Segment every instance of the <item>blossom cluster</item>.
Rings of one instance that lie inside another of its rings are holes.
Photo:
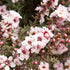
[[[49,31],[49,29],[45,27],[42,28],[38,27],[34,27],[36,28],[31,27],[31,29],[29,33],[29,34],[30,35],[25,37],[25,41],[22,42],[21,45],[26,47],[28,50],[31,49],[31,53],[39,53],[40,50],[46,46],[46,45],[54,35],[52,33],[50,29]]]
[[[39,19],[40,25],[36,26],[37,24],[36,25],[32,23],[32,24],[29,25],[30,30],[26,30],[25,31],[25,27],[28,29],[25,24],[24,27],[24,29],[21,24],[19,25],[21,19],[23,20],[26,16],[23,17],[23,14],[22,16],[17,12],[14,10],[7,10],[6,7],[7,9],[6,5],[4,5],[0,6],[0,17],[1,15],[0,22],[0,70],[70,70],[70,5],[66,7],[67,6],[61,5],[65,3],[65,1],[62,1],[62,4],[58,4],[60,3],[59,0],[42,0],[41,5],[41,6],[36,7],[35,10],[38,11],[37,16]],[[13,4],[13,6],[17,4],[19,0],[11,0]],[[10,52],[9,53],[9,48],[11,48]],[[5,53],[7,50],[8,54]],[[51,13],[50,11],[51,8]],[[44,23],[46,24],[41,24]],[[21,39],[20,37],[21,35]],[[25,35],[27,36],[24,36]]]
[[[0,26],[2,33],[2,37],[9,38],[10,37],[14,43],[15,42],[16,42],[18,38],[18,34],[17,36],[20,26],[19,28],[19,19],[22,18],[19,14],[19,13],[16,12],[12,10],[11,10],[7,12],[7,14],[2,15],[2,19],[0,23],[1,28]]]
[[[13,55],[19,56],[17,57],[19,59],[19,61],[23,61],[25,59],[27,60],[29,58],[29,56],[31,53],[35,53],[38,54],[41,49],[43,48],[46,47],[47,44],[54,35],[52,34],[52,32],[47,28],[46,27],[40,28],[40,27],[35,27],[35,28],[31,27],[31,30],[30,29],[29,36],[26,36],[25,39],[23,42],[21,42],[21,47],[19,49],[16,49],[16,51],[15,50],[13,51]],[[20,64],[19,62],[18,64]],[[18,60],[17,60],[18,61]]]
[[[47,16],[49,16],[49,9],[51,8],[55,8],[58,4],[58,0],[43,0],[43,2],[41,2],[41,6],[36,7],[36,9],[34,10],[39,11],[39,13],[40,21],[39,21],[41,25],[44,21],[45,23],[45,21],[44,17]]]
[[[61,19],[59,20],[57,21],[60,22],[63,24],[64,21],[70,21],[70,14],[69,7],[66,7],[60,4],[55,11],[51,13],[50,17],[55,17]]]

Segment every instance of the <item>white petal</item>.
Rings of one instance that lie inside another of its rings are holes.
[[[13,60],[13,57],[11,56],[7,59],[11,61]]]
[[[23,61],[24,59],[24,55],[22,53],[19,58],[19,59]]]
[[[13,69],[16,65],[14,62],[11,62],[10,65]]]
[[[19,49],[18,48],[17,53],[21,53],[21,50]]]
[[[10,70],[9,66],[7,66],[6,65],[5,70]]]

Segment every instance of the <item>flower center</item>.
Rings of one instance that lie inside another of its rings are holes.
[[[10,63],[9,59],[8,61],[7,59],[5,62],[6,65],[9,65]]]
[[[2,12],[5,10],[1,9],[1,13]]]
[[[47,67],[43,66],[41,67],[45,69]]]
[[[47,1],[47,5],[50,6],[52,5],[52,2],[51,1]]]
[[[23,54],[26,54],[26,51],[24,50],[22,50]]]
[[[31,41],[27,41],[29,42],[27,43],[31,45],[32,42]]]
[[[39,36],[37,40],[39,41],[42,41],[42,38],[40,37]]]
[[[32,35],[35,35],[35,32],[33,32]]]

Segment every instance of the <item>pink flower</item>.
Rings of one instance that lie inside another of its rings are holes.
[[[40,62],[39,69],[40,70],[49,70],[49,64],[45,62]]]
[[[68,51],[68,49],[65,45],[60,43],[59,45],[58,43],[59,46],[57,50],[53,49],[51,51],[54,55],[58,55],[56,54],[60,55],[67,51]]]
[[[58,61],[55,65],[54,63],[54,68],[57,70],[65,70],[63,68],[63,64],[59,62]]]
[[[43,27],[43,29],[41,30],[44,35],[44,37],[48,40],[54,36],[51,31],[52,30],[47,29],[49,28]]]
[[[15,11],[12,10],[8,11],[8,13],[6,15],[2,16],[2,20],[3,19],[5,23],[11,24],[12,28],[13,29],[18,27],[19,25],[19,19],[22,18],[19,13],[18,13]],[[9,20],[10,20],[10,21],[9,22]]]
[[[34,27],[36,28],[31,27],[31,29],[29,33],[29,37],[27,36],[26,36],[24,41],[22,43],[21,41],[21,46],[24,46],[27,50],[31,50],[31,53],[34,53],[38,54],[40,50],[46,46],[46,45],[54,35],[52,34],[51,30],[47,29],[49,28],[43,27],[44,28],[38,27]]]
[[[5,15],[7,12],[6,7],[7,6],[3,5],[1,6],[0,7],[0,15]]]
[[[25,58],[27,60],[29,57],[29,50],[26,49],[25,46],[22,46],[21,48],[17,50],[17,53],[20,54],[19,59],[23,61]]]
[[[31,53],[37,53],[38,54],[42,47],[41,44],[41,42],[38,42],[36,41],[32,43]]]
[[[46,38],[44,37],[43,33],[39,33],[35,35],[36,40],[42,43],[43,45],[44,48],[48,42]]]
[[[39,17],[40,21],[39,21],[41,25],[44,21],[45,23],[45,21],[44,17],[49,15],[49,7],[54,8],[56,8],[54,7],[58,5],[58,0],[43,0],[43,2],[41,2],[41,6],[36,7],[36,9],[34,10],[39,11],[38,15],[39,13]]]
[[[50,17],[54,17],[54,16],[58,17],[63,18],[64,21],[65,19],[66,21],[68,12],[67,7],[64,6],[60,4],[57,8],[57,10],[56,10],[52,13],[51,13]]]
[[[15,12],[17,11],[9,10],[11,11],[7,11],[9,12],[4,15],[2,15],[2,19],[3,19],[0,23],[2,29],[0,30],[4,33],[3,34],[2,36],[6,38],[10,37],[15,44],[18,38],[18,35],[17,35],[19,31],[20,27],[19,26],[19,19],[22,18],[19,13]]]
[[[17,65],[13,62],[13,57],[11,55],[8,59],[6,56],[2,55],[0,55],[0,69],[9,70],[10,70],[10,67],[13,68]]]
[[[27,48],[29,50],[32,46],[32,42],[36,41],[35,40],[32,36],[26,36],[24,41],[22,43],[21,41],[21,46],[26,46],[26,50]]]

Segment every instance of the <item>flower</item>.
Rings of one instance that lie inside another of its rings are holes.
[[[50,32],[52,31],[47,28],[45,27],[44,26],[42,30],[40,30],[44,33],[44,37],[48,39],[53,37],[54,36],[52,32]]]
[[[49,70],[49,64],[45,62],[43,63],[44,62],[40,62],[39,69],[40,70]]]
[[[5,23],[11,24],[11,25],[13,29],[18,27],[19,25],[19,19],[22,18],[19,13],[18,13],[15,11],[12,10],[8,11],[8,13],[6,15],[2,16],[3,19]],[[9,20],[10,20],[10,21],[9,22]]]
[[[51,51],[54,55],[58,55],[56,54],[60,55],[69,50],[68,49],[64,44],[59,43],[58,45],[59,45],[58,49],[57,50],[53,49]]]
[[[67,13],[68,15],[67,7],[64,6],[60,4],[57,8],[53,13],[51,13],[50,17],[56,16],[64,19],[65,21],[67,18]]]
[[[17,53],[20,54],[19,59],[23,61],[25,58],[27,60],[29,57],[29,50],[27,50],[23,45],[21,48],[17,50]]]
[[[48,6],[52,7],[52,8],[58,5],[58,0],[50,0],[52,1],[48,0],[43,0],[43,3]]]
[[[38,54],[41,49],[42,45],[41,47],[41,43],[36,41],[37,42],[33,42],[32,45],[33,47],[31,49],[31,53],[37,53]]]
[[[2,55],[0,55],[0,66],[1,70],[2,68],[6,70],[10,70],[10,67],[14,68],[16,65],[13,61],[13,57],[11,55],[8,59],[6,56]]]
[[[14,3],[18,2],[18,0],[12,0],[12,3]]]
[[[54,68],[57,70],[64,70],[63,65],[63,64],[58,61],[55,65],[54,63]]]
[[[4,5],[0,6],[0,14],[1,16],[6,14],[7,12],[6,7],[7,6]]]
[[[8,10],[8,13],[4,15],[2,15],[2,19],[3,19],[0,23],[2,29],[1,30],[3,33],[2,37],[3,36],[5,38],[9,38],[10,37],[15,44],[18,38],[18,33],[20,28],[19,25],[19,19],[22,18],[19,13],[15,12],[17,11],[10,10],[9,12]]]
[[[50,37],[51,38],[54,36],[51,31],[50,29],[49,31],[49,29],[45,27],[42,28],[38,27],[34,27],[36,28],[31,27],[30,33],[31,41],[30,39],[31,44],[29,45],[28,46],[31,46],[31,53],[39,53],[40,50],[46,46],[46,44],[50,41]],[[29,40],[28,37],[27,39]],[[25,40],[26,41],[26,37]],[[32,38],[33,38],[33,39],[32,40]],[[25,43],[24,42],[24,44],[25,44]],[[26,43],[26,44],[27,44],[28,43]],[[26,46],[26,47],[27,47],[27,46]]]
[[[36,7],[36,9],[35,10],[40,12],[38,12],[39,16],[39,18],[40,20],[39,19],[40,24],[44,23],[45,21],[44,17],[47,16],[49,16],[49,7],[54,8],[56,8],[54,7],[58,5],[58,0],[43,0],[43,2],[41,2],[41,6]]]
[[[32,42],[35,41],[33,37],[31,36],[26,36],[24,41],[22,43],[21,41],[21,46],[26,46],[26,50],[27,48],[29,50],[32,46]]]
[[[70,67],[70,57],[69,59],[67,59],[66,63],[65,61],[65,66],[66,66]]]
[[[57,9],[56,11],[58,16],[63,18],[67,18],[66,14],[67,12],[67,8],[63,6],[60,4]]]

